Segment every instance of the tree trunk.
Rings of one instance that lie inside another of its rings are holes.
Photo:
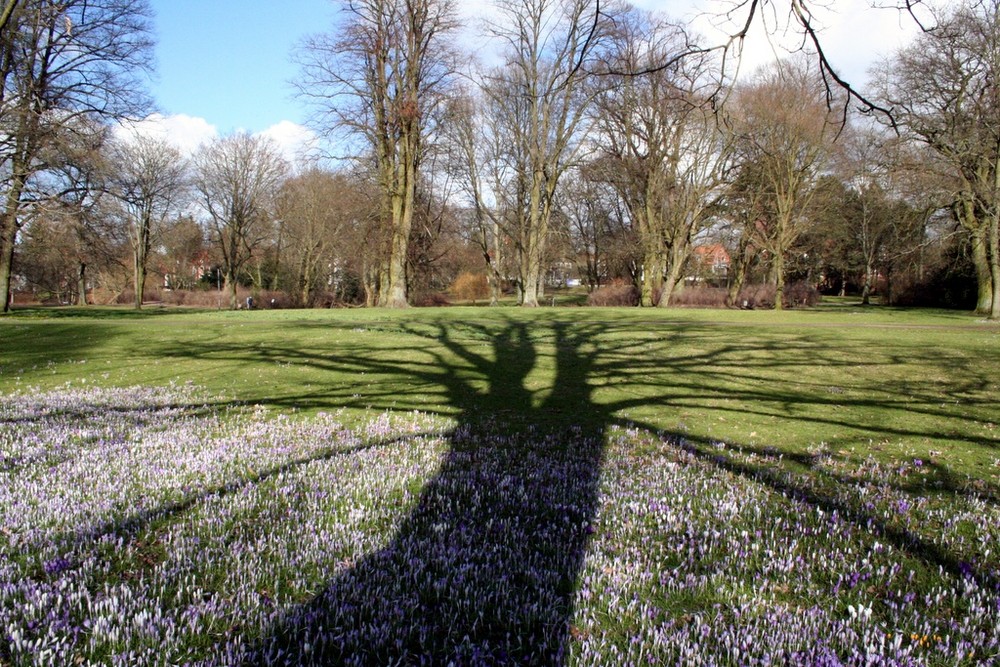
[[[79,262],[77,279],[78,285],[78,294],[76,304],[78,306],[87,306],[88,304],[86,296],[86,265],[83,261]]]
[[[282,245],[284,226],[284,222],[281,220],[278,221],[278,229],[275,250],[275,266],[271,281],[270,288],[273,291],[278,291],[280,284],[279,279],[280,273]]]
[[[11,220],[12,214],[6,213],[0,221],[0,269],[0,289],[3,295],[3,313],[9,312],[11,304],[11,284],[14,250],[17,231],[16,222]]]
[[[990,313],[993,301],[993,289],[986,226],[981,226],[975,230],[970,230],[972,243],[972,257],[977,279],[977,299],[976,312],[985,315]]]
[[[0,219],[0,289],[3,295],[3,313],[9,312],[12,296],[11,287],[14,252],[19,225],[18,215],[26,180],[15,160],[15,168],[6,197],[5,208]]]
[[[988,316],[990,320],[1000,320],[1000,201],[994,204],[994,210],[990,219],[988,239],[989,247],[989,266],[991,282],[991,301]],[[1000,170],[996,176],[1000,181]]]
[[[783,302],[785,287],[785,282],[784,259],[783,253],[776,252],[772,260],[772,275],[774,280],[775,290],[775,297],[774,310],[779,311],[783,310]]]
[[[388,284],[384,293],[385,298],[379,305],[390,308],[404,308],[408,307],[406,287],[406,244],[397,241],[398,234],[394,234],[394,241],[387,274]]]
[[[540,263],[537,257],[524,256],[521,281],[521,294],[520,305],[524,307],[538,307],[538,278],[540,271]]]
[[[498,306],[502,297],[503,281],[501,273],[502,259],[502,253],[501,233],[499,225],[494,221],[492,225],[493,246],[494,256],[491,263],[492,274],[491,289],[491,306]]]
[[[662,272],[661,268],[662,264],[659,254],[651,242],[647,242],[643,261],[641,287],[640,288],[640,305],[643,307],[650,307],[654,306],[655,296],[656,291],[662,288]]]
[[[406,290],[406,265],[412,210],[407,204],[407,195],[398,193],[390,196],[389,205],[390,234],[389,243],[389,251],[380,278],[378,307],[403,308],[408,306]]]
[[[873,274],[874,272],[871,263],[866,263],[864,278],[864,283],[862,293],[862,305],[870,305],[870,297],[873,279]]]
[[[365,306],[370,308],[376,306],[378,301],[378,279],[376,270],[371,265],[366,263],[363,267],[362,271],[363,279],[363,286],[365,298]]]
[[[136,251],[134,254],[134,279],[135,283],[134,288],[134,308],[137,310],[141,309],[144,297],[144,290],[146,278],[146,270],[144,258],[142,258],[140,252]]]
[[[304,256],[300,263],[299,270],[299,281],[301,305],[304,307],[310,307],[311,295],[313,279],[311,268],[311,264]]]
[[[749,249],[749,234],[745,231],[741,236],[736,255],[733,259],[730,268],[731,281],[730,281],[725,302],[726,307],[742,307],[742,304],[736,303],[744,283],[747,271],[747,253]]]
[[[227,272],[224,278],[224,285],[225,289],[229,294],[229,308],[232,310],[237,310],[238,306],[237,287],[237,282],[234,275],[230,272]]]
[[[664,308],[669,307],[671,299],[681,280],[686,259],[684,251],[678,248],[672,252],[672,256],[671,265],[667,268],[658,305],[659,307]]]
[[[664,280],[658,306],[666,308],[670,305],[670,301],[678,285],[682,282],[684,269],[689,257],[690,239],[692,232],[690,228],[677,231],[669,250],[669,265],[665,266],[663,272]]]
[[[540,221],[536,211],[532,210],[526,223],[528,227],[524,234],[524,240],[520,254],[520,291],[519,306],[533,308],[539,306],[538,297],[538,286],[541,269],[541,251],[539,247],[542,231],[538,228]],[[532,206],[534,206],[534,194],[533,196]]]

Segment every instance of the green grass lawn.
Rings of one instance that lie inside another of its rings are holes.
[[[454,416],[465,410],[511,413],[503,387],[522,386],[536,407],[550,395],[578,393],[567,381],[586,385],[586,402],[566,414],[533,412],[533,419],[629,421],[701,442],[723,441],[739,447],[775,449],[799,456],[824,451],[849,458],[922,459],[933,461],[944,477],[955,474],[997,484],[1000,453],[1000,330],[972,316],[957,312],[866,309],[838,305],[785,313],[702,310],[450,308],[392,312],[373,310],[215,312],[152,310],[138,314],[119,309],[65,309],[20,311],[1,320],[0,391],[9,392],[84,382],[101,386],[162,385],[190,381],[227,400],[265,405],[278,411],[307,413],[344,407],[360,418],[382,410],[420,410]]]
[[[679,664],[696,656],[711,664],[814,664],[977,665],[1000,659],[1000,327],[964,313],[870,308],[839,302],[809,310],[761,311],[455,307],[446,309],[228,312],[160,309],[36,309],[0,318],[0,587],[0,665],[186,663],[222,665],[376,664],[429,658],[443,664]]]

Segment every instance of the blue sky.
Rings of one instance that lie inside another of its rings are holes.
[[[335,3],[330,0],[149,0],[155,15],[157,75],[152,87],[160,109],[162,131],[190,150],[209,138],[239,130],[269,134],[283,144],[294,147],[312,139],[304,127],[308,110],[293,95],[289,82],[298,75],[298,67],[290,61],[293,48],[307,35],[331,30],[336,17]],[[893,11],[872,11],[868,0],[839,0],[828,4],[838,13],[834,14],[817,6],[827,27],[823,37],[834,62],[852,82],[864,82],[867,68],[877,53],[888,53],[915,31],[911,21],[903,20]],[[665,11],[674,18],[693,19],[701,5],[715,14],[715,20],[703,18],[696,22],[698,31],[709,34],[724,3],[719,0],[632,0],[641,8]],[[749,40],[743,72],[782,53],[760,32]],[[489,0],[458,0],[460,11],[469,24],[490,4]],[[482,46],[482,38],[474,38],[472,26],[462,41]]]
[[[258,133],[283,121],[303,122],[306,114],[301,104],[294,100],[288,82],[298,71],[289,59],[292,49],[305,35],[330,28],[334,14],[331,3],[322,0],[150,0],[156,14],[158,80],[153,84],[154,92],[162,112],[167,115],[184,114],[205,119],[222,133],[240,129]]]

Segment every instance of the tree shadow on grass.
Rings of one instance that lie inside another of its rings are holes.
[[[63,321],[56,322],[0,317],[0,338],[3,342],[2,353],[0,357],[0,381],[6,377],[24,375],[27,380],[33,375],[41,375],[56,364],[76,361],[86,357],[99,341],[102,346],[119,336],[119,332],[107,327],[94,328],[89,322]]]
[[[438,340],[468,365],[461,368],[441,362],[434,379],[444,386],[451,404],[461,409],[458,425],[450,436],[450,449],[435,476],[424,487],[417,502],[386,547],[354,564],[306,604],[292,609],[254,651],[244,664],[328,665],[333,664],[561,664],[567,655],[575,589],[597,509],[605,426],[611,415],[592,402],[589,382],[594,358],[582,350],[590,332],[560,324],[553,325],[556,373],[551,393],[539,398],[526,382],[540,355],[526,324],[510,322],[494,340],[489,353],[478,354],[450,338],[447,327],[440,327]],[[478,392],[471,381],[485,379],[486,389]]]
[[[829,403],[819,387],[792,381],[781,387],[767,384],[765,370],[776,365],[793,372],[797,365],[851,364],[808,342],[728,343],[681,355],[643,355],[641,343],[616,339],[618,350],[602,344],[607,325],[559,321],[525,323],[510,319],[498,327],[455,323],[404,325],[396,332],[428,340],[423,359],[402,361],[383,355],[312,354],[289,345],[270,347],[269,356],[321,370],[387,378],[375,398],[363,388],[365,404],[382,410],[421,402],[390,394],[401,375],[409,393],[434,392],[459,418],[439,474],[429,481],[387,545],[348,567],[309,602],[289,610],[249,652],[244,664],[557,664],[564,663],[572,633],[573,595],[597,510],[605,431],[610,425],[627,423],[655,432],[713,466],[830,513],[835,512],[869,538],[887,541],[904,553],[961,578],[971,573],[983,584],[997,581],[987,569],[973,568],[962,557],[929,538],[883,520],[850,491],[850,480],[831,477],[815,485],[812,457],[798,456],[796,472],[770,462],[755,463],[719,455],[712,442],[653,422],[633,422],[626,417],[631,409],[676,409],[694,401],[723,397],[749,405],[765,404],[761,416],[790,416],[797,405]],[[308,395],[281,398],[277,406],[311,400],[324,407],[349,404],[357,388],[340,386],[339,380]],[[951,409],[901,390],[888,396],[901,413],[953,418]],[[828,426],[847,426],[846,418],[834,412],[795,417]],[[532,389],[536,366],[553,379],[544,397]],[[946,434],[918,431],[904,425],[882,427],[891,434],[942,437]],[[597,386],[614,383],[626,386],[609,401],[595,395]],[[195,353],[247,359],[247,352],[216,347]],[[664,332],[656,342],[668,350],[673,339],[709,331]],[[880,399],[837,397],[838,404],[879,406]],[[731,388],[727,373],[762,380]],[[763,458],[770,452],[729,442]],[[943,492],[962,496],[957,481]],[[969,443],[990,445],[967,435]]]
[[[919,525],[912,528],[891,522],[871,501],[867,491],[855,492],[857,481],[843,476],[822,473],[790,474],[789,470],[766,460],[771,455],[753,447],[735,445],[727,448],[738,455],[721,454],[711,443],[687,439],[676,433],[660,434],[704,463],[756,484],[767,487],[781,496],[822,510],[829,515],[837,516],[856,527],[860,533],[888,543],[908,555],[931,565],[933,569],[959,578],[973,578],[980,587],[1000,588],[1000,571],[995,560],[978,562],[973,555],[959,553],[930,539],[928,534],[919,532]],[[966,489],[942,487],[939,492],[957,497],[971,495]],[[975,497],[987,502],[995,502],[995,497],[976,492]],[[916,491],[891,482],[887,485],[909,493]],[[635,424],[636,427],[654,431],[649,424]],[[748,452],[761,457],[743,458]]]

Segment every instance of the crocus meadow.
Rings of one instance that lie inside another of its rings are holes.
[[[276,415],[258,408],[216,402],[191,385],[110,389],[69,386],[57,391],[9,396],[0,405],[0,665],[572,664],[577,665],[986,665],[1000,660],[1000,512],[994,497],[970,484],[945,488],[923,483],[932,464],[918,459],[894,466],[820,451],[793,466],[779,453],[684,441],[620,424],[596,430],[547,431],[485,419],[473,426],[422,413],[385,414],[346,427],[339,414]]]

